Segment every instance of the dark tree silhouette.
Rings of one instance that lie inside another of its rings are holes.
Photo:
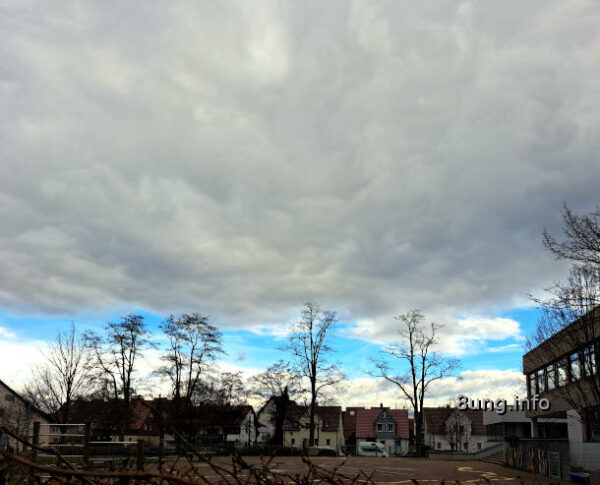
[[[319,304],[312,302],[306,302],[301,310],[299,320],[291,325],[288,344],[282,348],[291,355],[292,369],[299,377],[308,380],[310,393],[309,414],[309,445],[314,447],[315,423],[315,414],[318,398],[323,388],[333,385],[344,379],[344,375],[339,368],[339,364],[328,361],[333,350],[328,344],[328,338],[334,326],[337,322],[337,316],[335,312],[321,308]]]
[[[425,398],[432,382],[452,374],[459,366],[459,362],[455,359],[445,358],[434,350],[437,340],[437,336],[440,326],[435,323],[425,324],[424,315],[418,310],[411,310],[395,318],[401,324],[398,333],[400,340],[387,346],[382,349],[384,353],[400,362],[397,369],[386,359],[371,359],[377,370],[374,374],[379,376],[392,383],[400,389],[402,396],[410,402],[414,414],[415,430],[415,444],[417,453],[423,454],[423,410]]]
[[[108,322],[105,328],[105,332],[102,336],[92,330],[85,333],[86,345],[91,349],[92,355],[90,370],[90,376],[99,388],[110,390],[113,399],[121,404],[122,413],[119,417],[119,439],[123,441],[125,429],[129,422],[130,414],[130,403],[135,391],[134,385],[135,383],[136,363],[145,350],[156,346],[149,340],[150,334],[142,315],[130,314],[123,317],[117,322]]]

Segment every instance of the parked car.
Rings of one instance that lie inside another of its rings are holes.
[[[357,448],[357,455],[362,456],[372,456],[387,457],[389,456],[385,449],[384,445],[376,442],[360,442]]]

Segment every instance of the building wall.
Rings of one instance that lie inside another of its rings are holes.
[[[483,450],[491,446],[493,446],[498,443],[488,441],[487,435],[471,435],[467,442],[469,446],[465,449],[463,443],[458,451],[468,452],[471,453]],[[431,450],[438,451],[447,451],[452,450],[451,444],[446,435],[426,433],[425,442],[426,440],[426,445],[430,446]]]
[[[381,442],[381,440],[390,440],[393,442],[395,438],[395,433],[397,425],[395,421],[390,415],[386,417],[380,417],[376,420],[374,424],[374,428],[375,436],[378,442]],[[392,430],[388,432],[388,427],[390,425],[392,426]],[[378,428],[380,427],[377,425],[381,425],[381,432]]]
[[[226,442],[235,442],[237,446],[244,447],[250,446],[255,444],[257,437],[256,427],[256,423],[253,412],[249,412],[240,426],[240,434],[226,434]]]
[[[264,432],[257,433],[257,443],[268,443],[275,435],[275,425],[273,416],[275,412],[275,405],[272,401],[268,401],[264,407],[258,412],[257,419],[260,424],[257,423],[257,427],[265,428]]]
[[[45,425],[50,422],[32,407],[25,402],[14,392],[0,381],[0,423],[16,433],[30,440],[33,434],[33,423],[37,421],[43,424],[40,428],[40,433],[39,444],[46,445],[51,441],[50,436],[41,436],[51,434],[51,427]],[[2,445],[7,444],[16,451],[20,451],[23,447],[13,439],[9,439],[5,436],[2,440]]]
[[[323,421],[317,414],[315,417],[315,439],[318,440],[317,446],[330,446],[339,452],[344,444],[343,431],[343,424],[340,412],[337,431],[322,431]],[[304,442],[308,446],[309,438],[309,417],[303,417],[300,421],[300,429],[291,431],[284,431],[284,446],[298,448],[302,448]],[[294,440],[293,445],[291,440]],[[329,439],[329,444],[326,443]]]
[[[284,447],[302,448],[304,444],[308,445],[309,437],[309,429],[299,429],[301,430],[288,431],[284,432]],[[315,439],[318,440],[318,446],[329,446],[339,451],[341,448],[340,432],[326,431],[320,431],[315,435]],[[329,444],[327,444],[327,440],[329,440]]]
[[[593,443],[584,441],[583,425],[577,412],[573,410],[567,412],[567,417],[570,457],[570,462],[572,466],[581,467],[589,471],[600,471],[600,443],[593,442]]]

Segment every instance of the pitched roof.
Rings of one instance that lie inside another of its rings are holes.
[[[323,422],[322,431],[331,431],[335,432],[339,430],[341,410],[341,406],[316,406],[315,413]],[[301,406],[293,401],[290,401],[286,413],[283,426],[283,431],[294,431],[300,429],[300,421],[308,412],[308,406]]]
[[[368,409],[356,409],[356,438],[375,438],[375,423],[382,413],[384,411],[393,418],[396,424],[395,431],[395,438],[409,439],[408,420],[408,411],[400,409],[393,409],[378,407]]]
[[[423,408],[424,415],[426,424],[427,432],[431,434],[446,434],[446,421],[450,415],[454,413],[458,409],[450,407],[440,407],[436,408]],[[457,412],[465,413],[471,422],[471,435],[486,435],[487,433],[485,425],[483,423],[483,410],[472,410],[470,409],[465,411],[459,411]]]
[[[331,431],[335,432],[339,430],[341,410],[341,406],[317,406],[316,412],[323,422],[322,431]]]

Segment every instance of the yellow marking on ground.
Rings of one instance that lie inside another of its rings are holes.
[[[497,476],[496,472],[475,470],[471,467],[457,467],[457,471],[477,473],[480,473],[480,478],[485,478],[491,481],[510,481],[517,479],[513,477],[505,477]],[[479,480],[469,480],[465,483],[477,482]]]

